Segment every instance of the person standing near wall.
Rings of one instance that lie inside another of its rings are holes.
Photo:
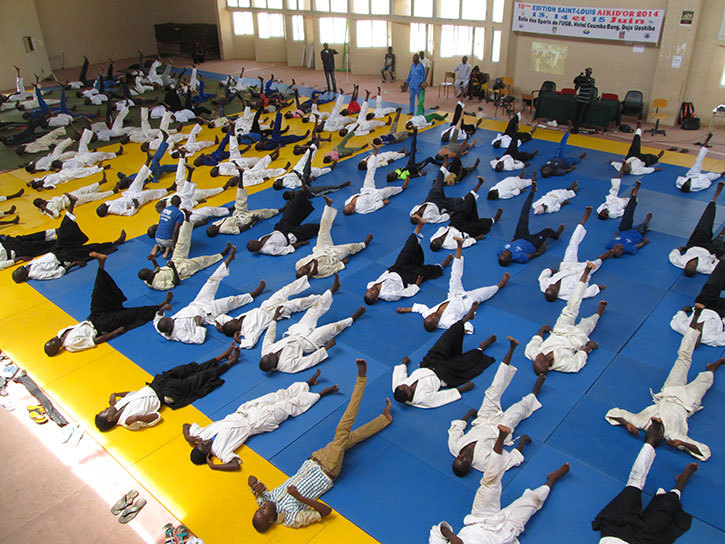
[[[419,59],[421,63],[425,69],[425,77],[424,82],[429,83],[430,82],[429,78],[431,69],[431,63],[430,59],[426,57],[424,51],[419,51]]]
[[[576,97],[572,114],[572,128],[571,132],[577,133],[580,125],[584,119],[591,103],[595,97],[596,93],[595,84],[595,79],[591,77],[592,72],[592,68],[587,67],[584,74],[580,73],[573,81],[578,92]]]
[[[327,91],[337,92],[335,76],[335,64],[334,55],[339,53],[335,50],[329,48],[327,43],[324,43],[321,53],[321,58],[327,86]],[[332,81],[332,89],[330,88],[330,81]]]
[[[384,66],[382,70],[381,69],[382,82],[387,83],[386,72],[391,76],[391,82],[395,80],[395,55],[392,47],[388,47],[388,50],[384,58]]]
[[[405,81],[405,85],[407,85],[410,96],[409,110],[408,115],[415,115],[416,110],[415,106],[416,96],[420,102],[420,98],[419,95],[426,79],[426,74],[425,69],[419,58],[419,54],[413,54],[413,62],[408,77]]]

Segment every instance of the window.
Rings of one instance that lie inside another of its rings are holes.
[[[720,86],[722,87],[725,86],[725,69],[724,67],[723,72],[721,78]]]
[[[484,59],[485,29],[481,27],[477,27],[474,31],[474,37],[473,54],[478,58],[482,60]]]
[[[388,26],[386,21],[374,20],[358,20],[356,28],[357,40],[357,46],[361,48],[380,47],[386,47],[388,43]]]
[[[462,19],[482,20],[482,21],[486,19],[486,2],[481,0],[462,0]]]
[[[291,17],[292,29],[292,37],[293,41],[305,41],[304,24],[304,19],[302,15],[294,15]]]
[[[494,30],[493,35],[492,49],[491,56],[491,62],[499,62],[500,58],[501,41],[501,37],[502,33],[500,30]]]
[[[261,39],[276,38],[284,38],[284,27],[282,14],[278,13],[257,13],[258,33],[258,37]]]
[[[458,19],[460,15],[460,3],[456,0],[440,0],[438,16],[441,18],[452,19]]]
[[[250,0],[227,0],[227,6],[230,7],[241,7],[243,8],[250,7]]]
[[[505,5],[504,0],[493,0],[492,18],[493,22],[498,23],[503,23],[504,9]]]
[[[433,17],[433,0],[414,0],[414,17]]]
[[[442,25],[441,30],[441,57],[451,57],[461,55],[470,55],[472,51],[473,32],[473,28],[468,26]]]
[[[370,12],[369,0],[353,0],[353,13],[362,14],[369,14]]]
[[[347,0],[315,0],[316,11],[337,12],[344,13],[348,11]]]
[[[255,8],[272,9],[283,9],[282,0],[253,0],[253,4]],[[248,0],[245,1],[248,3]]]
[[[388,0],[371,0],[371,13],[375,15],[385,15],[389,14],[390,6]]]
[[[346,42],[347,32],[347,19],[343,18],[329,17],[323,17],[319,19],[320,42],[325,43],[334,43],[341,44]]]
[[[243,35],[254,35],[254,27],[252,13],[250,12],[243,12],[235,11],[233,14],[233,26],[234,34],[238,36]]]
[[[309,3],[304,0],[287,0],[287,9],[292,10],[305,10],[309,9]]]
[[[426,50],[426,24],[422,23],[411,23],[410,28],[410,52],[413,53]]]
[[[393,11],[394,15],[405,16],[410,16],[411,12],[412,0],[394,0],[393,7]]]

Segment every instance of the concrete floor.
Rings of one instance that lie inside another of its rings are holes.
[[[106,542],[117,544],[163,543],[163,525],[168,522],[178,525],[178,521],[142,487],[100,446],[88,436],[84,436],[76,447],[59,442],[63,431],[51,421],[41,425],[32,422],[27,413],[26,406],[38,403],[21,384],[9,383],[8,388],[9,396],[0,398],[0,427],[3,432],[0,448],[2,493],[0,493],[0,541],[4,544],[44,544],[48,543],[83,544]],[[130,489],[137,489],[148,503],[130,524],[120,524],[110,512],[110,506]],[[15,408],[11,411],[5,408],[8,402]]]

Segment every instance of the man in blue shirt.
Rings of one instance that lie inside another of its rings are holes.
[[[507,266],[512,262],[527,263],[530,259],[539,256],[547,250],[545,242],[549,237],[557,240],[564,229],[564,224],[560,225],[557,231],[547,228],[533,234],[529,234],[529,215],[537,186],[536,181],[533,181],[528,195],[523,205],[513,240],[505,245],[497,252],[499,263],[502,266]]]
[[[574,170],[577,163],[586,156],[586,151],[577,157],[566,156],[564,152],[565,151],[568,139],[570,133],[568,131],[563,137],[555,154],[552,158],[541,167],[541,173],[544,178],[552,176],[562,176]]]
[[[640,185],[636,184],[632,191],[630,198],[626,206],[617,232],[612,240],[606,246],[607,249],[614,249],[615,253],[614,256],[619,257],[624,253],[635,255],[641,247],[649,243],[649,239],[644,237],[649,229],[649,224],[653,215],[650,211],[647,215],[644,222],[635,226],[633,225],[634,215],[637,203],[637,195]],[[622,248],[616,249],[617,244],[622,244]]]
[[[179,195],[175,195],[170,199],[170,204],[161,212],[159,221],[156,232],[155,240],[156,244],[151,252],[153,256],[160,248],[164,249],[163,257],[167,259],[176,242],[180,228],[184,221],[185,215],[179,208],[181,201]]]
[[[408,114],[413,116],[416,109],[415,101],[421,90],[421,87],[424,83],[426,74],[424,66],[420,63],[418,54],[413,54],[413,62],[408,76],[405,82],[408,88],[410,96],[409,110]]]

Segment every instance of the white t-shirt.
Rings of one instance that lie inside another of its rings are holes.
[[[70,352],[77,352],[96,347],[95,340],[97,332],[91,321],[84,321],[77,324],[65,328],[59,331],[57,335],[60,338],[67,331],[67,335],[63,339],[62,344],[65,349]]]
[[[153,426],[160,422],[161,416],[159,412],[161,405],[160,400],[152,388],[147,385],[137,391],[130,392],[124,397],[118,400],[114,407],[122,412],[121,413],[118,423],[129,430],[138,430],[144,427]],[[130,417],[135,416],[154,414],[158,417],[150,423],[138,421],[128,424],[126,422]]]

